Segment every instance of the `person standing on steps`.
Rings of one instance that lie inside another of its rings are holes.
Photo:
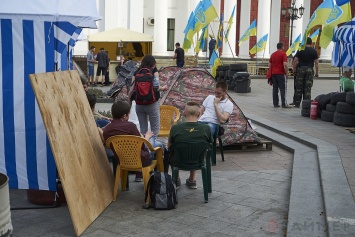
[[[279,102],[278,90],[279,92],[280,90],[281,98],[282,108],[291,108],[287,103],[286,95],[287,93],[287,74],[288,70],[287,63],[287,56],[285,52],[283,51],[284,47],[282,43],[278,43],[277,46],[277,51],[274,52],[271,56],[269,60],[269,67],[271,71],[272,79],[273,93],[273,104],[275,108],[280,107]]]
[[[94,65],[96,62],[95,58],[94,57],[95,46],[91,46],[90,49],[87,54],[87,59],[88,83],[89,87],[92,84],[94,84]]]
[[[98,63],[97,71],[95,81],[95,86],[98,82],[98,79],[102,72],[102,86],[104,86],[105,81],[105,77],[107,70],[107,69],[109,65],[109,59],[107,54],[104,49],[105,48],[100,48],[100,52],[97,54],[96,59],[96,60]]]
[[[173,59],[176,59],[176,66],[180,68],[182,68],[184,65],[184,50],[180,47],[180,43],[178,41],[175,45],[176,49],[175,48],[175,53],[173,57]]]
[[[213,35],[208,35],[210,36],[209,49],[209,59],[211,58],[212,54],[215,49],[216,43],[216,41]]]

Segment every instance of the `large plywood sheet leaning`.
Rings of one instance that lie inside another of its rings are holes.
[[[61,71],[48,73],[34,74],[30,75],[30,79],[44,122],[63,187],[76,234],[79,236],[100,214],[112,201],[113,191],[113,175],[101,140],[85,93],[82,86],[79,75],[76,71]]]

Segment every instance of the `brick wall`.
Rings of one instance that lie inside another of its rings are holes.
[[[258,26],[258,19],[257,19],[258,15],[258,0],[251,0],[250,18],[250,22],[249,26],[256,18],[257,20],[257,24]],[[251,36],[249,39],[249,49],[251,49],[256,43],[256,36]]]
[[[351,2],[351,6],[352,16],[353,19],[355,16],[355,1],[353,0],[349,1]]]
[[[290,31],[290,21],[284,18],[283,17],[281,14],[281,9],[280,12],[280,31],[279,42],[283,43],[284,45],[284,50],[287,51],[289,44],[290,39],[288,35],[287,35],[286,34],[286,30]],[[291,0],[283,0],[281,3],[281,8],[286,8],[290,7],[291,3]],[[288,36],[286,38],[285,35]]]

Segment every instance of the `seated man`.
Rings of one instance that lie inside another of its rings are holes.
[[[201,112],[202,116],[197,120],[202,123],[206,124],[210,126],[212,135],[214,135],[216,131],[218,125],[228,122],[230,116],[233,111],[233,103],[228,99],[227,92],[227,84],[224,82],[216,82],[215,95],[210,95],[204,100],[202,105]]]
[[[86,93],[88,100],[94,116],[95,121],[98,127],[102,128],[109,124],[112,119],[100,114],[99,112],[95,111],[96,102],[96,98],[95,94],[87,93]]]
[[[131,105],[126,101],[118,101],[113,104],[111,110],[113,118],[110,124],[109,124],[104,128],[103,135],[105,142],[110,136],[121,135],[127,135],[142,136],[138,130],[135,124],[129,121],[128,121],[130,113]],[[151,155],[148,148],[143,144],[142,148],[141,159],[143,167],[149,166],[154,158],[154,155]],[[144,138],[148,140],[153,136],[153,132],[149,131],[145,134]],[[136,173],[136,177],[135,181],[138,182],[142,180],[142,176],[140,172]]]
[[[206,141],[210,143],[212,142],[212,138],[211,131],[207,125],[196,122],[200,116],[200,107],[198,103],[194,102],[188,102],[185,107],[183,114],[186,118],[186,122],[184,123],[175,125],[171,128],[169,136],[168,144],[169,148],[171,144],[181,142],[188,141],[199,142]],[[196,171],[190,171],[190,177],[186,180],[186,184],[189,188],[193,189],[197,189],[196,182]],[[180,179],[178,179],[177,186],[178,188],[181,184]]]
[[[340,91],[345,92],[354,92],[354,83],[350,78],[352,74],[352,70],[351,67],[346,66],[344,67],[343,68],[343,76],[341,77],[339,81]]]

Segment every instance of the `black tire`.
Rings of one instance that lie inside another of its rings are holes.
[[[231,85],[231,81],[229,80],[227,80],[225,81],[227,85]]]
[[[235,86],[233,85],[228,85],[228,90],[234,91]]]
[[[319,102],[320,100],[325,94],[321,94],[317,96],[314,100],[314,101]]]
[[[301,115],[304,117],[308,117],[309,119],[310,115],[310,109],[303,109],[302,107],[301,111]]]
[[[347,127],[354,127],[355,125],[355,115],[351,114],[344,114],[337,112],[335,112],[333,121],[335,125]]]
[[[233,78],[234,74],[237,73],[236,71],[228,70],[228,76],[231,78]]]
[[[336,110],[338,113],[347,114],[354,114],[355,112],[355,106],[347,103],[345,102],[338,102],[336,106]]]
[[[346,95],[346,101],[348,104],[355,105],[355,93],[353,92],[347,92]]]
[[[246,73],[247,69],[247,63],[239,63],[237,64],[230,64],[229,66],[229,70],[236,71],[245,71]]]
[[[310,109],[311,107],[311,102],[314,100],[303,100],[302,103],[302,108],[305,109]]]
[[[324,121],[329,122],[333,122],[334,112],[330,112],[325,110],[323,110],[321,114],[321,120]]]
[[[219,71],[219,74],[217,74],[221,77],[224,77],[225,76],[225,72],[223,71]]]
[[[332,92],[330,93],[329,93],[321,97],[321,99],[319,101],[318,105],[321,110],[326,110],[326,106],[329,102],[330,104],[331,98],[335,93],[338,93],[336,92]]]
[[[220,71],[225,71],[229,70],[229,65],[221,65],[217,67],[217,70]]]
[[[340,93],[334,94],[331,98],[331,103],[332,105],[336,105],[339,102],[345,102],[346,100],[346,92],[342,92],[344,93]]]
[[[327,104],[326,107],[326,111],[331,112],[335,112],[336,110],[336,105],[331,104]]]

